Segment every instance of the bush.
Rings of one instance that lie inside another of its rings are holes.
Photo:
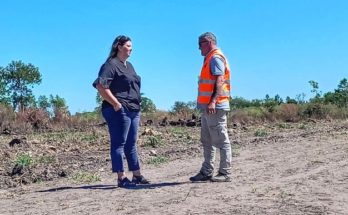
[[[1,104],[0,105],[0,127],[2,131],[5,127],[9,127],[11,123],[15,118],[15,114],[12,109],[11,107]]]
[[[141,99],[142,100],[141,103],[141,111],[147,113],[152,113],[156,111],[156,107],[152,100],[146,97],[142,96]]]
[[[237,110],[235,111],[231,114],[230,114],[228,119],[229,123],[230,125],[230,123],[243,124],[247,124],[250,120],[250,116],[248,116],[246,112],[243,110]]]
[[[191,117],[193,113],[197,114],[196,103],[194,102],[187,102],[176,101],[173,106],[171,112],[170,110],[170,114],[175,115],[181,117],[181,116],[185,119],[187,119]]]
[[[344,119],[348,118],[348,108],[342,107],[338,107],[335,105],[331,104],[327,104],[326,106],[325,104],[326,113],[327,111],[327,116],[328,116],[335,119]]]
[[[282,104],[276,107],[276,112],[277,118],[283,120],[281,121],[290,122],[295,122],[299,121],[300,117],[299,116],[299,109],[298,105],[294,104]]]
[[[257,120],[262,120],[262,122],[265,118],[266,119],[267,114],[267,110],[263,109],[265,108],[259,107],[249,107],[251,108],[246,108],[245,110],[247,114],[248,115]]]
[[[235,98],[231,98],[230,101],[229,100],[231,110],[241,109],[244,108],[252,106],[252,103],[248,100],[241,97],[233,97]]]
[[[311,103],[313,102],[302,105],[301,108],[300,115],[304,118],[313,118],[322,119],[327,118],[329,112],[329,108],[327,108],[331,105],[326,105],[319,103]]]
[[[41,109],[30,108],[16,114],[18,115],[17,119],[20,121],[27,123],[31,125],[33,129],[37,130],[46,129],[48,126],[50,118],[49,117],[49,113],[46,111],[42,109]]]
[[[272,115],[264,108],[260,107],[248,107],[250,108],[245,108],[241,110],[237,110],[233,112],[233,114],[229,117],[229,121],[233,123],[238,123],[242,124],[255,123],[262,122],[266,120],[272,121],[273,119]]]

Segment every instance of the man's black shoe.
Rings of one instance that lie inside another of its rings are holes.
[[[231,182],[231,179],[229,175],[223,174],[219,172],[216,176],[212,177],[211,180],[213,182]]]
[[[194,176],[189,178],[190,181],[193,182],[197,182],[208,181],[213,177],[211,176],[206,175],[201,172],[198,173],[198,174]]]

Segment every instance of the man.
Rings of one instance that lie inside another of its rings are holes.
[[[204,160],[200,171],[197,175],[190,177],[190,181],[195,182],[206,181],[210,180],[214,182],[227,182],[231,181],[230,175],[231,173],[231,162],[232,158],[230,141],[228,136],[227,127],[227,113],[230,109],[229,105],[230,91],[230,69],[227,60],[222,53],[217,47],[217,41],[215,35],[210,31],[199,36],[199,48],[204,59],[204,62],[199,79],[197,106],[202,112],[201,121],[201,141],[203,146]],[[220,161],[218,173],[217,175],[213,177],[215,156],[216,149],[220,149]]]

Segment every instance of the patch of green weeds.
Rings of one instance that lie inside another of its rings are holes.
[[[308,127],[304,124],[302,123],[300,124],[299,124],[298,128],[300,129],[304,129],[303,130],[307,128]]]
[[[179,138],[183,137],[187,135],[187,130],[185,128],[181,127],[173,127],[170,132],[176,137],[180,137]]]
[[[81,141],[84,142],[88,142],[90,143],[97,142],[99,138],[96,134],[86,134],[81,136]]]
[[[169,160],[169,158],[164,156],[157,156],[155,157],[150,159],[147,163],[148,164],[154,165],[156,166],[160,166],[160,165],[168,162]]]
[[[254,134],[255,136],[259,137],[263,137],[268,135],[267,131],[266,131],[263,129],[259,129],[255,131]]]
[[[26,153],[22,153],[22,154],[17,155],[14,162],[17,165],[19,165],[23,167],[28,167],[33,165],[34,164],[34,160],[32,156],[31,155]]]
[[[289,124],[285,123],[282,123],[278,124],[278,127],[282,129],[290,129],[291,127]]]
[[[145,142],[144,146],[149,146],[155,148],[160,146],[164,144],[164,142],[162,136],[156,135],[152,136],[148,136]]]
[[[69,179],[76,183],[93,183],[101,180],[101,179],[99,175],[95,173],[94,174],[86,172],[78,172],[74,175]]]

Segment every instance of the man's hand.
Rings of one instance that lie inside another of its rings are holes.
[[[215,114],[216,112],[215,106],[216,108],[215,102],[210,102],[208,105],[207,109],[207,113],[210,114]]]

